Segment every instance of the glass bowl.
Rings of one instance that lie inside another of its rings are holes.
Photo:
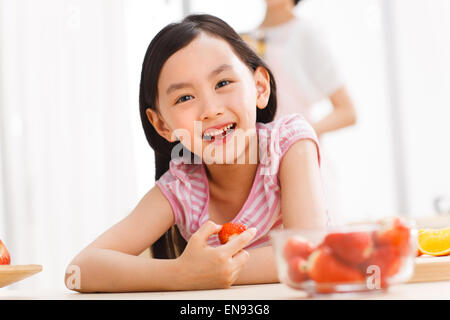
[[[275,255],[279,279],[283,283],[292,288],[302,290],[310,294],[350,293],[386,290],[391,285],[408,281],[414,273],[415,257],[417,253],[417,230],[413,222],[407,221],[399,217],[393,217],[371,224],[342,226],[324,229],[308,230],[280,229],[271,231],[270,235]]]

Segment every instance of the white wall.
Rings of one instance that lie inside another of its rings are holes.
[[[446,0],[429,1],[409,0],[306,0],[297,10],[314,17],[327,30],[334,48],[339,56],[358,109],[359,121],[357,127],[329,137],[327,147],[336,159],[343,193],[343,206],[349,218],[357,217],[361,214],[372,216],[392,213],[403,214],[413,217],[429,216],[435,214],[432,201],[439,195],[450,195],[450,95],[450,2]],[[391,118],[395,112],[398,119]],[[398,136],[401,140],[394,144]],[[393,59],[387,62],[386,57]]]
[[[400,108],[404,124],[406,181],[406,194],[408,201],[408,209],[412,216],[429,215],[434,211],[432,204],[435,197],[444,194],[450,195],[450,59],[450,2],[446,0],[423,1],[415,0],[398,0],[393,2],[396,14],[395,24],[397,40],[397,58],[399,74],[399,86]]]

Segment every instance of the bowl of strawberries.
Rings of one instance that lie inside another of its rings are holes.
[[[417,251],[417,231],[413,223],[399,217],[390,217],[371,224],[352,225],[312,230],[278,229],[270,233],[277,265],[279,280],[292,288],[303,290],[310,294],[350,293],[380,290],[385,290],[394,284],[408,281],[414,272],[414,261]]]

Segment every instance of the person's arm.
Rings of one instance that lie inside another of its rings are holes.
[[[330,101],[334,109],[327,115],[323,118],[312,125],[318,136],[320,136],[325,133],[333,131],[356,124],[356,111],[353,103],[351,98],[348,93],[345,87],[341,87],[329,96]]]
[[[327,214],[318,159],[318,151],[315,142],[308,139],[304,139],[296,142],[288,149],[281,162],[280,166],[281,206],[283,222],[283,226],[287,229],[292,228],[298,229],[305,228],[318,228],[325,227],[327,222]]]
[[[279,281],[273,248],[272,246],[262,247],[248,250],[249,258],[248,262],[244,266],[241,271],[238,278],[234,284],[238,285],[249,284],[275,283]]]
[[[169,281],[176,268],[175,261],[150,259],[138,256],[142,252],[158,239],[174,222],[171,206],[156,185],[145,195],[136,207],[128,216],[105,232],[78,254],[69,265],[68,270],[77,270],[69,267],[74,266],[80,269],[79,279],[80,287],[75,289],[66,282],[76,275],[66,274],[65,283],[68,288],[81,292],[115,292],[153,290],[167,290],[177,286],[176,281]],[[154,277],[155,273],[159,277]]]
[[[174,217],[169,202],[156,185],[143,198],[132,212],[124,219],[109,229],[79,253],[68,266],[65,278],[65,283],[68,288],[80,292],[117,292],[183,290],[217,288],[229,287],[236,279],[239,272],[248,259],[248,254],[242,248],[255,236],[252,230],[247,231],[229,241],[226,245],[216,248],[207,245],[207,240],[210,235],[218,232],[221,226],[209,221],[202,226],[190,239],[182,255],[176,259],[157,259],[137,256],[157,240],[174,223]],[[73,287],[73,283],[78,283],[80,287]]]

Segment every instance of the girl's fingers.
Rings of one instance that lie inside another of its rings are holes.
[[[240,251],[242,249],[252,240],[256,233],[256,228],[251,228],[234,237],[221,247],[229,253],[229,254],[234,255]]]
[[[191,239],[193,238],[198,240],[202,242],[206,242],[207,240],[211,235],[219,232],[221,228],[221,225],[217,225],[217,224],[210,220],[206,222],[192,235]]]

